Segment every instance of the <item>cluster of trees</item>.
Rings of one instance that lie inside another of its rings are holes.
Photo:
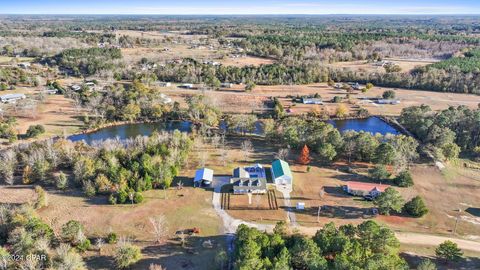
[[[350,224],[337,227],[332,223],[327,224],[312,238],[297,234],[288,235],[284,223],[278,223],[272,235],[244,225],[240,225],[237,230],[237,237],[235,241],[235,269],[255,269],[367,269],[409,269],[407,264],[399,255],[399,242],[391,230],[372,221],[367,221],[355,226]]]
[[[72,230],[67,229],[72,227],[68,223],[63,226],[62,235],[56,235],[51,227],[36,216],[32,208],[28,206],[12,207],[5,205],[0,205],[0,269],[75,269],[80,270],[87,269],[83,260],[79,253],[85,251],[86,241],[88,241],[84,235],[81,226],[74,235]],[[72,237],[71,239],[64,237],[66,236]]]
[[[37,124],[39,125],[32,125],[27,129],[26,136],[28,138],[34,138],[44,133],[45,133],[45,129],[43,125]]]
[[[2,178],[9,184],[13,184],[16,171],[22,173],[22,180],[24,184],[39,183],[47,185],[53,185],[60,189],[64,189],[70,184],[81,186],[88,197],[97,194],[110,195],[109,203],[139,203],[143,201],[142,191],[160,187],[168,188],[184,163],[192,145],[190,138],[186,134],[176,131],[172,133],[155,133],[148,137],[140,137],[122,142],[115,140],[108,140],[93,146],[89,146],[82,143],[73,143],[67,140],[36,142],[28,146],[4,151],[0,157],[3,162],[0,171]],[[67,175],[63,171],[73,171],[73,180],[69,183]]]
[[[0,205],[0,269],[63,269],[86,270],[87,267],[81,255],[88,250],[101,252],[105,244],[116,244],[113,257],[117,269],[127,269],[140,260],[142,256],[140,248],[134,245],[126,238],[118,238],[117,234],[113,232],[108,233],[105,237],[97,237],[93,243],[86,235],[84,226],[76,220],[71,220],[62,225],[59,231],[55,232],[50,225],[44,222],[37,216],[32,208],[28,205],[17,206],[5,205]]]
[[[391,87],[395,87],[411,89],[420,89],[432,91],[443,92],[469,93],[480,94],[480,77],[474,72],[463,72],[457,67],[452,67],[447,70],[432,67],[430,68],[421,68],[408,73],[399,72],[383,73],[376,72],[372,73],[364,71],[358,71],[339,69],[330,69],[329,74],[330,78],[336,81],[356,81],[362,83],[366,83],[370,82],[378,86]]]
[[[167,116],[172,110],[172,106],[164,103],[162,96],[157,88],[148,87],[136,79],[131,85],[116,84],[106,87],[106,91],[99,92],[97,91],[91,91],[85,86],[81,91],[68,94],[80,105],[86,108],[89,112],[88,116],[84,120],[88,126],[98,126],[106,122],[119,121],[136,121],[140,120],[147,121],[157,121]]]
[[[287,117],[281,120],[265,125],[265,131],[267,138],[277,141],[292,148],[298,148],[306,145],[311,149],[317,153],[321,161],[325,162],[329,162],[341,157],[346,158],[349,162],[353,160],[369,162],[373,162],[386,165],[394,165],[398,171],[405,169],[410,163],[418,157],[417,149],[418,145],[417,141],[413,138],[402,135],[389,135],[383,136],[379,134],[373,135],[367,132],[358,132],[350,131],[342,134],[330,124],[322,121],[314,120],[310,120],[298,117]]]
[[[47,63],[57,65],[62,69],[68,70],[77,76],[83,75],[88,76],[95,74],[102,70],[113,70],[116,68],[115,61],[122,58],[121,50],[117,48],[88,48],[86,49],[68,49],[53,57],[47,59]]]
[[[410,201],[406,202],[398,191],[391,187],[389,187],[383,192],[374,200],[374,204],[378,207],[380,214],[386,215],[390,215],[391,212],[400,213],[405,213],[413,217],[421,217],[428,213],[428,209],[425,204],[422,198],[419,196],[413,197]]]
[[[17,67],[0,67],[0,91],[6,90],[13,89],[15,85],[23,84],[34,86],[38,86],[39,83],[36,77],[22,69]]]
[[[13,142],[17,140],[17,134],[14,127],[15,127],[16,123],[17,123],[15,118],[11,117],[3,119],[0,119],[0,139],[7,139],[9,142]]]
[[[480,145],[480,109],[471,109],[465,106],[453,107],[435,113],[429,106],[425,105],[410,107],[403,109],[400,118],[400,122],[420,140],[425,144],[427,149],[431,151],[437,158],[444,159],[449,159],[456,158],[461,151],[468,154],[472,154]]]
[[[157,69],[156,74],[159,79],[165,81],[169,81],[195,83],[204,83],[210,86],[218,87],[221,82],[244,83],[251,83],[267,85],[284,84],[302,84],[318,82],[326,82],[328,79],[328,69],[322,66],[314,65],[301,64],[293,66],[275,63],[269,65],[237,67],[233,66],[215,66],[196,61],[192,59],[184,59],[182,63],[170,63]]]
[[[479,48],[474,50],[470,50],[465,52],[459,56],[453,57],[446,60],[429,65],[424,68],[427,70],[433,68],[447,70],[454,69],[458,69],[465,73],[472,73],[476,74],[480,73],[480,52]]]

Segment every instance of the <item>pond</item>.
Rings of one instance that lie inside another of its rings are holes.
[[[155,131],[172,131],[177,129],[183,132],[191,132],[191,123],[186,121],[171,121],[167,122],[147,123],[127,124],[103,128],[93,132],[84,134],[78,134],[67,137],[70,141],[84,141],[89,144],[94,141],[98,141],[117,138],[121,140],[124,140],[129,138],[133,138],[139,135],[144,136],[148,136]]]
[[[151,134],[155,131],[160,131],[164,130],[168,131],[172,131],[177,129],[183,132],[191,132],[191,122],[185,121],[168,121],[170,122],[128,124],[103,128],[91,133],[73,135],[67,138],[72,141],[79,141],[83,140],[89,144],[95,141],[118,138],[122,140],[135,137],[139,135],[146,136]],[[336,120],[331,120],[327,122],[332,124],[342,132],[349,130],[369,132],[373,134],[378,133],[384,135],[388,133],[395,134],[400,134],[396,129],[377,117],[371,117],[366,119]],[[259,135],[263,133],[263,127],[259,120],[256,124],[254,134]],[[226,129],[225,123],[220,123],[220,129]]]
[[[385,135],[388,133],[396,135],[401,133],[398,130],[381,119],[377,117],[368,117],[370,118],[360,119],[334,120],[329,120],[328,122],[337,128],[342,133],[349,130],[358,131],[356,132],[363,131],[368,132],[372,134],[381,133],[379,134]]]

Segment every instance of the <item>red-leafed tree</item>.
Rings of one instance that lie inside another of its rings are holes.
[[[304,147],[303,147],[299,157],[298,160],[299,163],[303,165],[305,165],[309,164],[311,160],[309,152],[310,152],[308,147],[306,146],[308,145],[304,145]]]

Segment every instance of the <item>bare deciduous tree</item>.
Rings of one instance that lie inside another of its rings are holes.
[[[286,148],[281,148],[283,149],[279,149],[277,153],[275,154],[275,158],[277,159],[286,160],[289,155],[290,151],[290,150]]]
[[[241,147],[241,148],[243,152],[244,157],[244,161],[248,161],[249,158],[251,153],[254,150],[252,142],[250,140],[246,140],[242,142]]]
[[[150,264],[149,269],[150,270],[168,270],[160,265],[154,264]]]
[[[95,245],[101,255],[102,252],[102,249],[105,243],[105,240],[102,238],[97,238],[95,244]]]
[[[3,152],[0,156],[0,174],[6,183],[10,185],[13,185],[14,181],[14,174],[17,163],[16,152],[10,149]]]
[[[153,233],[155,237],[155,239],[157,243],[161,243],[162,238],[167,235],[168,230],[167,223],[165,216],[161,215],[154,217],[150,217],[149,220],[153,228]]]

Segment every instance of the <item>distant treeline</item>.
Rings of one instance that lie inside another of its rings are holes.
[[[268,65],[239,67],[227,66],[215,66],[203,63],[190,59],[185,59],[181,64],[171,63],[157,69],[156,74],[159,80],[167,81],[197,83],[221,82],[242,83],[252,82],[265,85],[290,84],[304,84],[322,82],[332,80],[342,82],[346,81],[371,82],[376,85],[412,89],[419,89],[442,92],[451,92],[480,94],[480,76],[473,72],[463,72],[459,69],[439,69],[434,66],[409,73],[396,72],[392,73],[371,73],[359,71],[351,71],[327,67],[319,64],[307,63],[295,66],[290,66],[278,63]]]

